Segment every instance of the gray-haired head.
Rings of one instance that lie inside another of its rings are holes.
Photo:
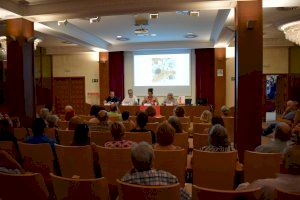
[[[56,126],[59,119],[60,118],[56,115],[48,115],[47,120],[49,129],[50,128],[52,128]]]
[[[216,147],[228,147],[229,143],[228,140],[227,130],[221,125],[220,124],[216,124],[210,129],[209,133],[209,137],[208,141],[210,145],[212,145]]]
[[[46,120],[49,114],[49,109],[47,108],[41,108],[39,115],[40,117],[41,118],[45,120]]]
[[[224,104],[221,108],[221,112],[226,116],[229,115],[230,109],[225,105]]]
[[[65,105],[65,112],[69,112],[73,110],[73,107],[71,105],[67,105],[66,107]]]
[[[138,171],[146,171],[151,169],[153,157],[154,157],[154,154],[152,146],[146,142],[141,142],[139,143],[134,145],[131,150],[131,157],[134,168]]]

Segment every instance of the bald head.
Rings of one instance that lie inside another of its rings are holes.
[[[290,139],[291,135],[291,128],[288,124],[284,122],[281,122],[277,124],[275,131],[275,139],[278,139],[282,141],[288,141]]]

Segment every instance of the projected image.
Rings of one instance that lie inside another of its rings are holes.
[[[134,55],[134,86],[190,86],[190,53],[182,53],[180,54],[164,54],[142,55]]]
[[[163,82],[176,79],[176,60],[171,58],[152,58],[152,65],[153,69],[152,69],[153,83],[163,83]]]

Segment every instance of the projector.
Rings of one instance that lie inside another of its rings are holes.
[[[144,36],[148,35],[149,31],[148,29],[144,28],[137,28],[139,29],[135,29],[134,33],[136,34],[134,35],[140,36]]]

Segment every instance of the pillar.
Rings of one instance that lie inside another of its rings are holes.
[[[100,97],[100,105],[103,105],[104,101],[105,101],[109,94],[109,69],[108,52],[100,52],[99,55],[99,79]]]
[[[254,150],[255,147],[259,145],[261,141],[262,123],[262,116],[261,112],[262,104],[262,80],[263,58],[263,43],[262,20],[262,0],[254,0],[252,1],[237,1],[236,12],[236,41],[235,39],[236,47],[236,74],[235,103],[236,107],[235,118],[235,144],[238,150],[240,160],[243,161],[244,150]]]
[[[33,120],[36,114],[35,107],[35,96],[34,73],[33,61],[34,51],[33,43],[34,29],[34,23],[25,19],[20,18],[14,19],[7,20],[7,26],[6,30],[7,36],[7,83],[6,102],[10,115],[15,116],[19,116],[23,126],[30,127]]]

